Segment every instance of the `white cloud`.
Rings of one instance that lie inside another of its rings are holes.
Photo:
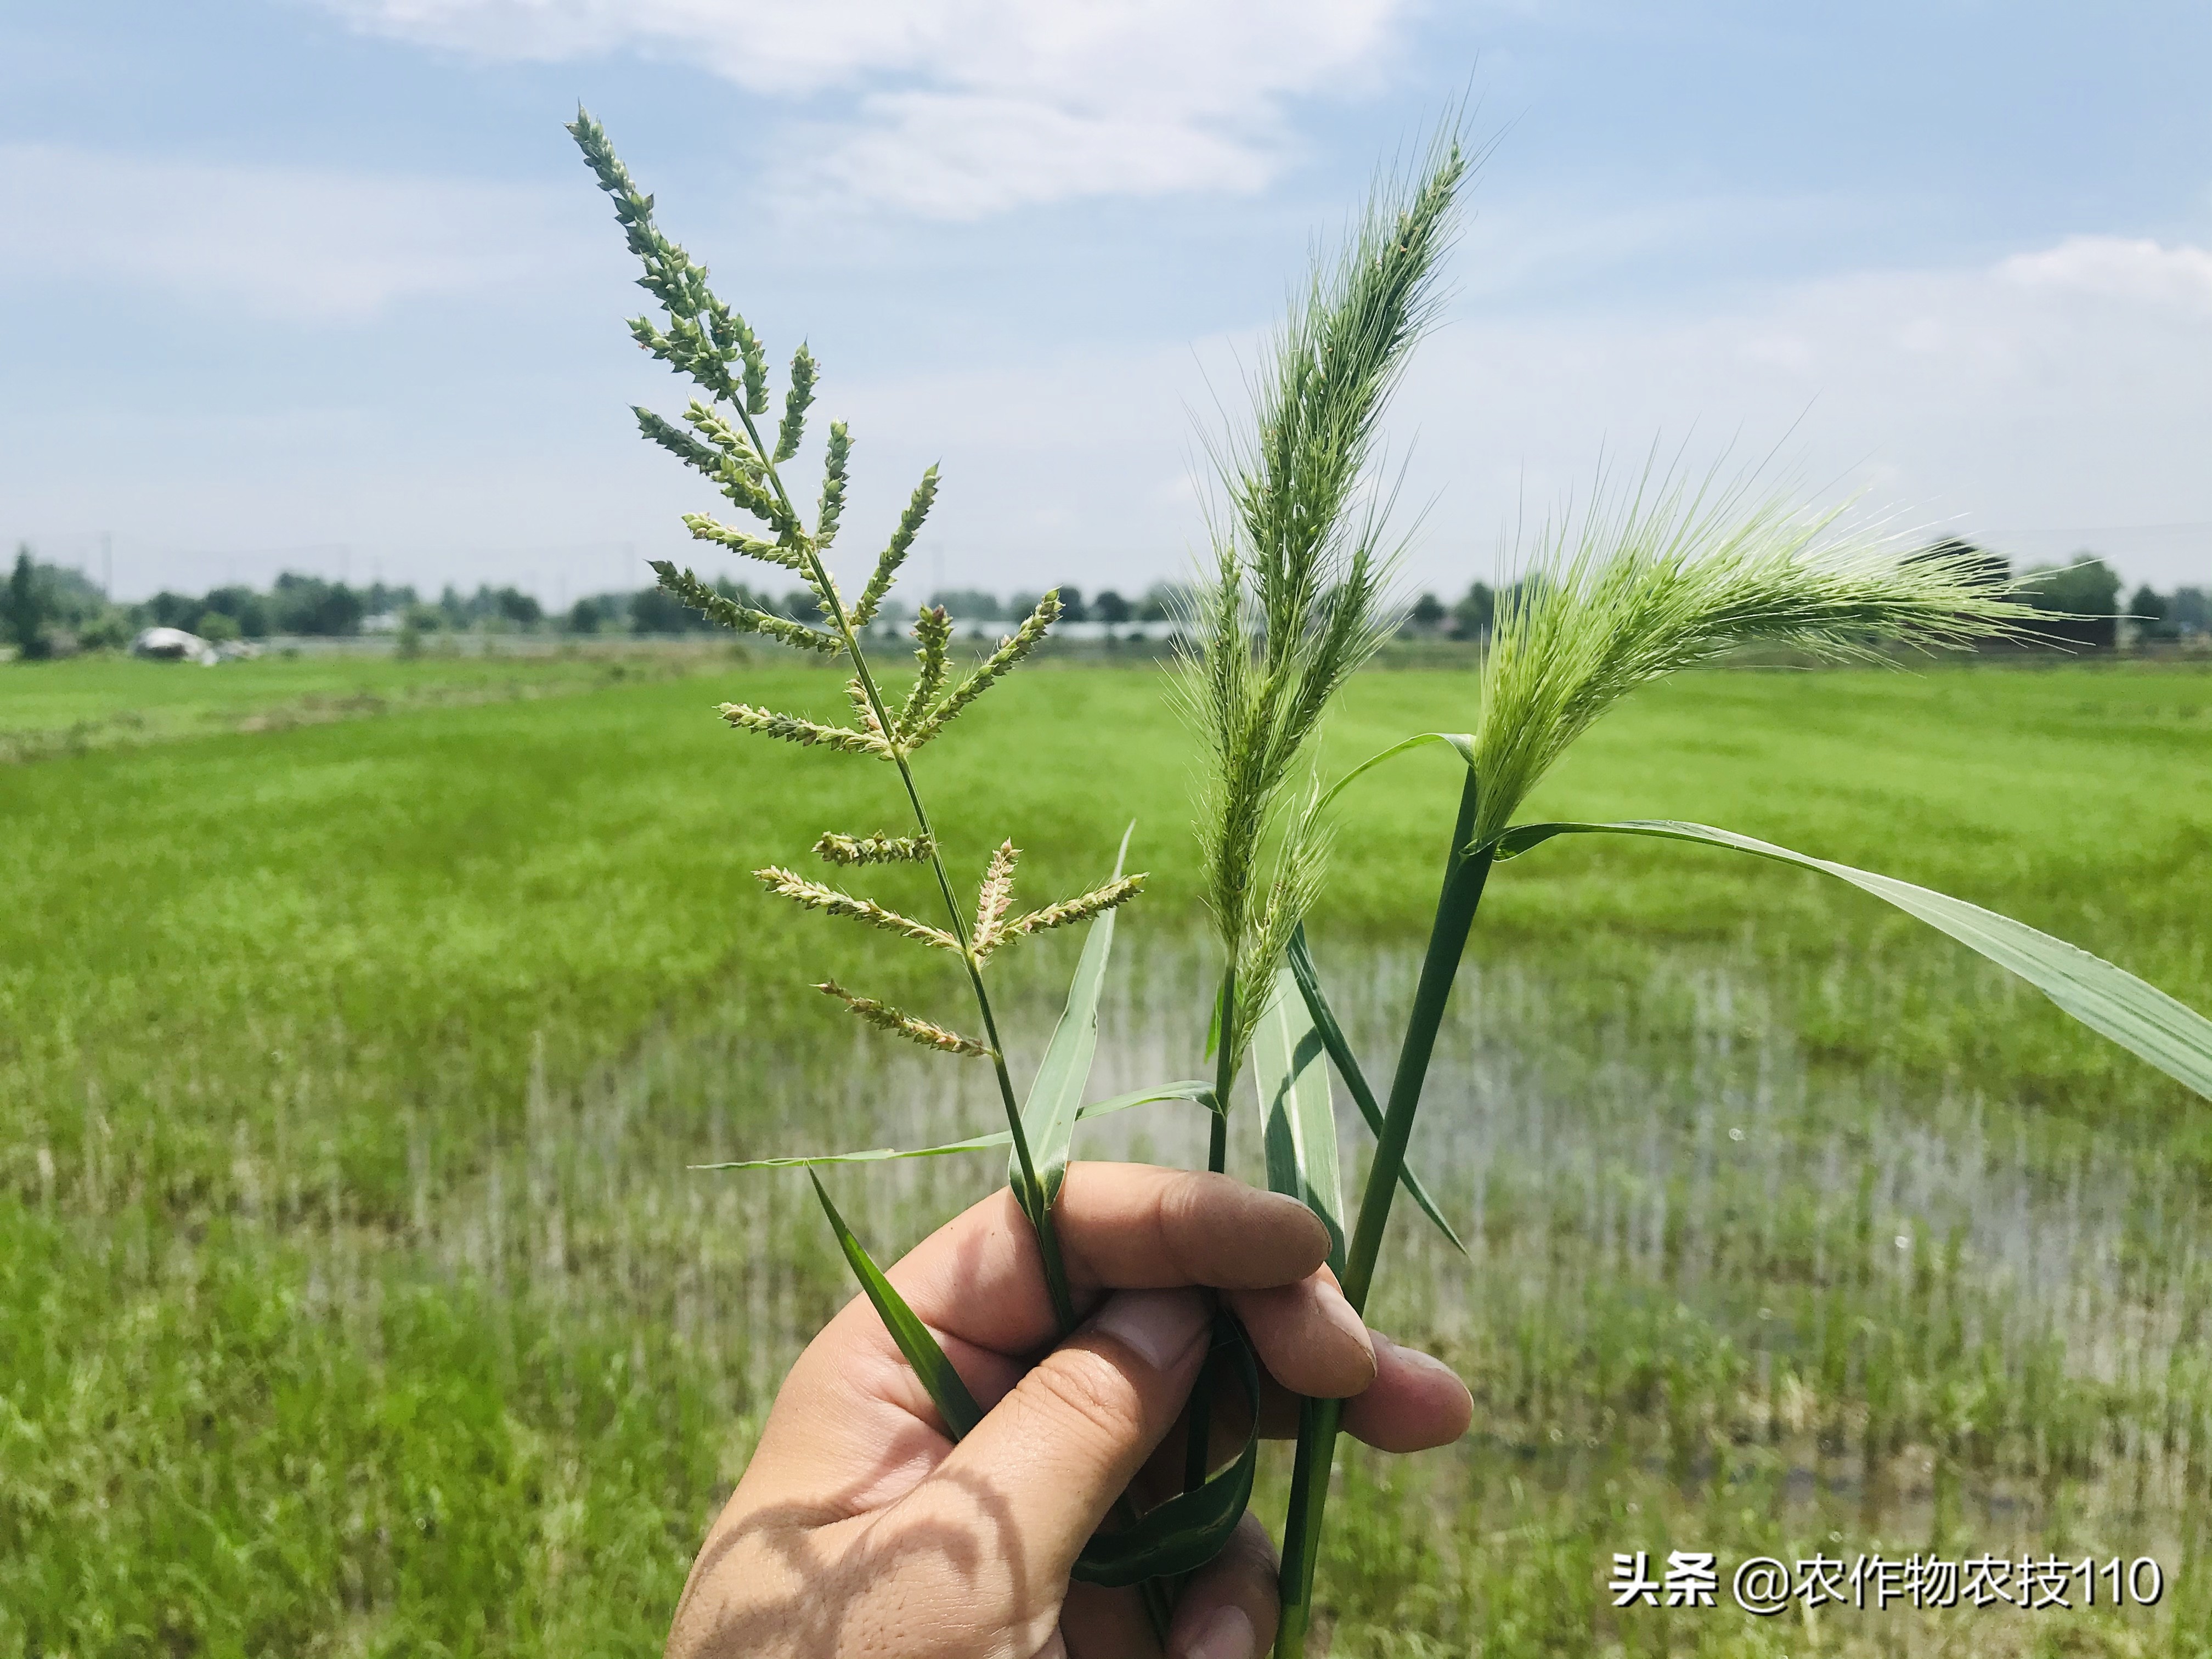
[[[1493,320],[1468,315],[1430,343],[1410,379],[1400,414],[1421,434],[1411,495],[1439,497],[1425,556],[1431,571],[1486,561],[1521,498],[1539,506],[1585,481],[1600,451],[1638,453],[1655,439],[1749,459],[1779,443],[1809,480],[1867,488],[1870,502],[1912,523],[1945,523],[2022,557],[2052,557],[2100,538],[2138,580],[2212,580],[2212,531],[2135,552],[2124,536],[2088,537],[2080,526],[2212,525],[2212,307],[2203,298],[2212,250],[2075,237],[1980,269],[1868,271],[1796,283],[1703,314],[1621,309]]]
[[[693,62],[752,92],[796,101],[833,95],[851,100],[809,171],[862,199],[955,220],[1071,198],[1205,190],[1255,191],[1272,179],[1286,150],[1285,100],[1372,87],[1408,0],[320,0],[360,29],[495,58],[562,61],[625,51]]]
[[[2020,560],[2062,557],[2087,544],[2114,556],[2132,580],[2212,582],[2212,318],[2161,289],[2138,295],[2019,279],[2018,271],[2072,242],[1973,269],[1869,271],[1792,283],[1698,309],[1588,307],[1500,314],[1477,294],[1422,350],[1391,422],[1392,450],[1408,458],[1405,518],[1425,507],[1407,575],[1441,592],[1487,573],[1516,515],[1586,489],[1599,457],[1638,461],[1650,444],[1686,445],[1692,466],[1728,453],[1747,462],[1775,449],[1814,489],[1865,490],[1868,507],[1893,522],[1979,537]],[[1193,447],[1189,410],[1212,411],[1212,386],[1233,392],[1254,336],[1181,348],[1043,354],[1028,364],[851,386],[845,400],[879,464],[900,450],[873,511],[884,517],[907,471],[941,454],[948,483],[938,523],[956,581],[1008,588],[1060,576],[1124,586],[1170,572],[1204,531],[1186,481]],[[2158,538],[2082,526],[2200,526]],[[1062,526],[1039,536],[1045,513],[1063,509]],[[2184,270],[2203,249],[2167,249]]]
[[[1390,425],[1393,452],[1411,454],[1405,508],[1426,507],[1407,578],[1443,592],[1486,574],[1521,501],[1537,509],[1586,484],[1600,453],[1637,458],[1654,439],[1691,442],[1693,463],[1733,443],[1740,459],[1783,443],[1809,481],[1869,487],[1870,505],[1983,539],[2018,558],[2059,558],[2086,544],[2113,555],[2130,581],[2211,583],[2212,316],[2160,290],[2142,296],[2017,276],[2070,243],[1970,269],[1861,271],[1715,300],[1507,311],[1466,271],[1459,317],[1422,349]],[[701,504],[684,474],[621,433],[620,403],[668,395],[665,378],[623,356],[634,380],[542,382],[492,434],[399,410],[351,411],[337,445],[327,420],[276,413],[249,426],[186,410],[129,419],[131,435],[153,418],[142,465],[88,472],[86,429],[25,416],[2,434],[14,465],[5,503],[26,526],[100,524],[117,531],[118,574],[128,550],[349,542],[357,574],[380,549],[387,578],[519,580],[574,592],[612,582],[646,553],[692,557],[675,514]],[[1018,358],[836,380],[825,412],[851,420],[860,445],[846,540],[855,560],[878,544],[924,465],[942,460],[946,484],[915,564],[915,583],[1030,589],[1057,579],[1127,590],[1174,572],[1205,534],[1189,487],[1194,409],[1211,420],[1217,391],[1233,405],[1255,335],[1186,343],[1045,346]],[[586,540],[638,545],[561,576],[562,550]],[[149,568],[148,583],[220,580],[222,566]],[[2154,536],[2081,527],[2172,526]]]
[[[2074,292],[2134,303],[2179,306],[2212,313],[2212,251],[2185,246],[2167,248],[2152,240],[2103,236],[2075,236],[2046,251],[2012,257],[1997,267],[2002,278],[2022,287]]]
[[[530,282],[553,259],[580,246],[573,203],[546,191],[441,179],[380,177],[275,166],[221,165],[96,152],[53,145],[0,143],[0,279],[61,278],[158,288],[191,298],[241,302],[257,313],[312,321],[359,321],[413,296],[497,289]]]

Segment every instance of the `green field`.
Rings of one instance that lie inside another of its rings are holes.
[[[686,1564],[794,1346],[847,1292],[800,1190],[784,1178],[686,1175],[686,1161],[989,1126],[991,1094],[960,1069],[870,1047],[802,982],[823,975],[957,1012],[956,986],[760,896],[751,867],[797,859],[819,830],[896,825],[891,777],[848,759],[738,738],[711,716],[720,697],[834,709],[836,677],[716,657],[259,663],[205,670],[88,660],[0,668],[0,1653],[653,1653]],[[1408,1335],[1435,1340],[1474,1381],[1482,1414],[1468,1446],[1399,1468],[1353,1459],[1322,1598],[1338,1653],[2212,1652],[2211,1109],[1882,907],[1818,878],[1698,848],[1597,841],[1547,847],[1494,882],[1419,1153],[1475,1236],[1473,1273],[1401,1220],[1383,1299]],[[2009,911],[2212,1007],[2212,673],[2079,665],[1686,676],[1612,716],[1537,794],[1530,815],[1690,817],[1905,877]],[[1189,757],[1152,672],[1054,665],[1009,684],[923,763],[945,837],[972,862],[1011,833],[1037,893],[1099,875],[1129,819],[1153,883],[1129,918],[1100,1089],[1191,1073],[1205,967],[1187,833]],[[1754,1621],[1732,1613],[1616,1619],[1599,1589],[1613,1548],[1927,1549],[1935,1542],[2159,1555],[2169,1583],[2156,1613]],[[1456,781],[1437,750],[1404,757],[1347,798],[1316,949],[1375,1052],[1425,919]],[[1330,734],[1334,763],[1474,716],[1465,671],[1367,673]],[[898,1250],[993,1176],[947,1162],[863,1176],[880,1255]],[[1056,943],[1009,981],[1019,1044],[1032,1056],[1069,957]],[[1114,1146],[1188,1158],[1192,1127],[1159,1111]]]
[[[625,649],[621,644],[576,644],[524,655],[492,649],[467,656],[434,649],[428,655],[402,659],[392,654],[291,653],[207,668],[97,655],[56,665],[52,672],[14,676],[0,702],[0,764],[230,731],[259,732],[447,706],[541,697],[593,690],[638,677],[672,678],[727,659],[727,651],[700,646]]]

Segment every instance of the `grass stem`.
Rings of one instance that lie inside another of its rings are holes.
[[[1236,969],[1233,960],[1224,972],[1218,1003],[1218,1018],[1213,1114],[1210,1127],[1208,1168],[1212,1173],[1224,1172],[1227,1150],[1227,1108],[1235,1071]],[[1212,1369],[1211,1364],[1202,1366],[1189,1398],[1184,1490],[1195,1491],[1210,1474],[1210,1433],[1212,1403]]]
[[[1393,1197],[1399,1184],[1435,1042],[1493,858],[1487,849],[1477,854],[1470,848],[1481,799],[1479,780],[1471,769],[1467,775],[1425,957],[1352,1242],[1342,1289],[1353,1308],[1364,1313]],[[1280,1581],[1281,1617],[1275,1650],[1276,1659],[1302,1659],[1334,1445],[1340,1423],[1340,1401],[1304,1401],[1291,1501],[1286,1516]]]

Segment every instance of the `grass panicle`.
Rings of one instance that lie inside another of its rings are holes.
[[[1348,1252],[1342,1287],[1353,1309],[1364,1310],[1438,1035],[1472,926],[1515,811],[1545,771],[1613,704],[1642,684],[1753,642],[1776,643],[1829,659],[1871,658],[1883,643],[1928,647],[2025,631],[2029,609],[1989,578],[1972,550],[1906,551],[1893,539],[1840,532],[1840,511],[1810,511],[1747,478],[1692,482],[1647,470],[1632,492],[1609,495],[1601,482],[1587,507],[1548,526],[1523,580],[1508,590],[1482,669],[1482,702],[1430,937]],[[1278,1659],[1303,1655],[1341,1408],[1322,1401],[1304,1408],[1285,1534]],[[2212,1054],[2212,1036],[2198,1036],[2188,1010],[2148,1006],[2160,994],[2112,969],[2111,982],[2123,981],[2117,1030],[2158,1026],[2139,1054]],[[1528,833],[1601,829],[1681,835],[1774,854],[1781,850],[1693,825],[1552,825]],[[1951,926],[1955,936],[1986,951],[1979,921]],[[2068,997],[2078,965],[2058,975],[2055,1000],[2081,1017]],[[2108,983],[2087,1001],[2100,1018],[2113,1010]]]
[[[994,1052],[983,1042],[908,1014],[890,1005],[849,992],[833,979],[814,988],[842,1001],[853,1014],[873,1027],[941,1052],[989,1059]]]
[[[724,703],[717,709],[723,720],[734,727],[751,731],[807,747],[822,746],[847,752],[888,757],[891,750],[878,733],[830,726],[799,717],[736,703]]]
[[[1190,603],[1179,696],[1206,749],[1199,820],[1206,896],[1238,988],[1222,1036],[1225,1081],[1233,1077],[1251,1018],[1269,991],[1280,953],[1319,880],[1318,814],[1286,808],[1283,796],[1331,698],[1387,635],[1391,621],[1384,593],[1393,554],[1372,489],[1379,422],[1413,345],[1436,315],[1440,272],[1471,162],[1455,132],[1446,131],[1409,176],[1382,182],[1336,257],[1316,261],[1255,379],[1254,425],[1216,452],[1228,507],[1216,520],[1212,563]]]
[[[923,608],[914,628],[920,672],[895,714],[865,652],[862,634],[889,592],[935,500],[939,473],[932,465],[912,494],[855,605],[847,603],[826,561],[846,508],[852,438],[843,422],[830,422],[823,448],[821,489],[811,529],[804,523],[779,469],[801,453],[820,367],[805,344],[795,351],[773,446],[764,443],[759,422],[770,407],[765,348],[750,326],[710,289],[706,270],[657,228],[652,198],[639,190],[598,123],[580,109],[570,130],[645,270],[640,283],[660,303],[664,319],[635,319],[630,331],[641,345],[700,388],[678,425],[647,410],[636,411],[643,435],[713,483],[726,499],[770,532],[766,538],[696,513],[684,520],[695,538],[795,572],[814,594],[825,626],[818,629],[740,603],[665,561],[653,565],[663,588],[714,622],[810,651],[849,658],[854,672],[846,689],[855,724],[848,728],[743,702],[720,706],[730,726],[791,743],[890,761],[915,821],[912,836],[823,835],[814,849],[831,864],[928,863],[949,923],[941,929],[772,865],[755,872],[772,893],[959,956],[985,1035],[979,1040],[825,983],[855,1014],[879,1028],[944,1051],[990,1057],[1024,1191],[1039,1189],[982,969],[985,956],[1004,941],[1098,915],[1134,896],[1139,876],[1005,922],[1012,874],[1013,846],[1003,843],[983,885],[971,935],[909,759],[1041,644],[1060,610],[1057,593],[1048,594],[1015,633],[947,692],[951,619],[941,608]],[[1031,1212],[1055,1312],[1072,1328],[1074,1311],[1048,1205]]]
[[[1497,836],[1543,773],[1616,702],[1640,685],[1752,643],[1776,644],[1832,659],[1875,657],[1882,643],[1933,648],[2026,631],[2033,610],[1989,578],[1973,551],[1909,550],[1895,538],[1851,533],[1838,526],[1843,509],[1809,510],[1749,479],[1691,481],[1646,473],[1634,490],[1610,495],[1601,484],[1581,512],[1568,511],[1544,530],[1526,574],[1502,599],[1483,670],[1474,766],[1484,790],[1477,839]]]
[[[633,412],[642,435],[711,480],[719,480],[725,457],[720,451],[672,423],[655,411],[633,404]]]
[[[887,833],[858,837],[827,831],[816,842],[812,850],[827,863],[848,866],[886,863],[927,861],[937,851],[933,839],[918,836],[899,836]]]
[[[813,400],[817,366],[804,342],[794,354],[789,370],[785,413],[779,427],[778,440],[772,459],[779,465],[795,458],[803,439],[805,414]]]
[[[925,471],[853,611],[854,626],[862,628],[871,623],[896,577],[934,501],[938,482],[938,468],[933,465]]]
[[[1283,797],[1331,699],[1390,630],[1385,589],[1395,549],[1385,544],[1388,499],[1371,489],[1380,420],[1415,341],[1435,318],[1443,258],[1450,243],[1470,161],[1455,131],[1443,131],[1413,174],[1379,184],[1334,260],[1316,259],[1255,381],[1254,426],[1215,452],[1228,507],[1213,522],[1213,557],[1190,603],[1177,690],[1206,750],[1197,813],[1204,895],[1227,959],[1218,994],[1209,1170],[1225,1169],[1228,1111],[1244,1052],[1286,947],[1318,889],[1325,850],[1316,792],[1304,811],[1291,811]],[[1210,1436],[1198,1432],[1186,1444],[1185,1491],[1196,1492],[1206,1481]],[[1191,1406],[1194,1422],[1211,1420],[1211,1372],[1202,1375]]]
[[[696,539],[714,543],[743,556],[753,558],[798,574],[804,570],[804,556],[794,548],[764,540],[724,524],[708,514],[694,513],[683,515],[682,522]]]
[[[938,696],[945,676],[952,622],[943,606],[927,606],[920,611],[913,632],[917,643],[915,656],[919,668],[908,695],[896,718],[902,730],[914,726]]]
[[[818,504],[815,540],[817,547],[825,550],[831,544],[839,526],[845,501],[850,442],[848,428],[842,422],[831,423],[823,465],[823,480]]]
[[[1057,588],[1045,594],[1012,635],[1003,638],[997,647],[956,687],[919,717],[902,725],[900,740],[911,750],[928,741],[1036,649],[1061,611]]]
[[[837,636],[739,603],[707,586],[691,571],[661,560],[650,562],[660,587],[690,608],[714,623],[737,632],[754,634],[799,648],[834,655],[845,648]]]
[[[1004,937],[1003,923],[1011,902],[1019,850],[1008,840],[994,851],[979,891],[973,941],[978,957],[987,957]]]
[[[945,951],[963,953],[963,943],[951,933],[894,912],[872,900],[813,882],[782,867],[771,866],[755,871],[755,875],[769,891],[807,908],[821,910],[830,915],[861,921],[867,925]]]
[[[1088,921],[1128,902],[1141,891],[1147,878],[1142,873],[1117,879],[1091,891],[1018,916],[998,928],[996,937],[1000,942]]]

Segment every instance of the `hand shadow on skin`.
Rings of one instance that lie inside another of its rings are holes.
[[[674,1620],[667,1651],[672,1659],[804,1659],[848,1652],[982,1654],[975,1641],[994,1628],[1004,1630],[1023,1613],[1055,1604],[1059,1589],[1029,1583],[1011,1540],[1014,1522],[1005,1498],[982,1480],[939,1474],[930,1478],[937,1491],[959,1491],[969,1502],[965,1515],[915,1514],[904,1504],[823,1525],[824,1504],[813,1503],[773,1505],[715,1534],[701,1553]],[[734,1594],[726,1601],[714,1593],[726,1576]],[[957,1612],[958,1628],[945,1628],[946,1616]]]

